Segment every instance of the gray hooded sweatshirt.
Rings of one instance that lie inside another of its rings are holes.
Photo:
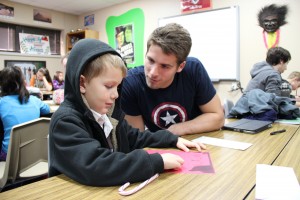
[[[281,91],[281,85],[283,81],[279,71],[275,70],[272,66],[265,61],[261,61],[263,62],[256,63],[251,70],[250,73],[252,79],[251,79],[246,88],[245,92],[247,92],[253,89],[260,89],[268,93],[274,93],[278,96],[282,96]]]

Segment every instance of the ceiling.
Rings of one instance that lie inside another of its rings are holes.
[[[130,1],[131,0],[10,0],[10,1],[23,4],[30,5],[35,7],[44,8],[52,10],[59,11],[76,15],[79,15],[98,10],[118,4],[119,4]]]

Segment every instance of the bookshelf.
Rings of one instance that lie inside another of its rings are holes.
[[[71,32],[67,33],[66,38],[66,52],[69,52],[73,47],[78,40],[86,38],[90,38],[99,39],[99,32],[92,30],[81,30],[79,31]]]

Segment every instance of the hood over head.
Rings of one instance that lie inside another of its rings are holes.
[[[253,67],[250,72],[250,74],[252,78],[263,72],[264,73],[269,73],[274,72],[274,68],[269,64],[265,61],[261,61],[263,62],[256,63]]]
[[[81,96],[80,89],[80,76],[82,72],[86,65],[96,58],[108,53],[114,54],[120,56],[114,49],[107,44],[99,40],[93,39],[81,39],[76,43],[72,49],[68,58],[66,70],[65,82],[65,86],[64,101],[68,101],[76,105],[76,108],[82,110],[84,112],[87,108]]]

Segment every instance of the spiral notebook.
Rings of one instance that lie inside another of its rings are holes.
[[[266,121],[247,119],[239,119],[239,120],[225,124],[222,128],[224,130],[230,130],[240,132],[253,134],[258,133],[272,127],[272,121]]]

